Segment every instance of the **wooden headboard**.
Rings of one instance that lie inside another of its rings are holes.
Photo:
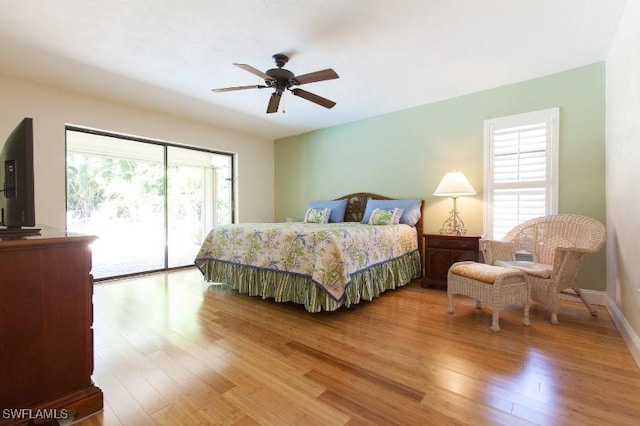
[[[344,199],[348,199],[344,220],[346,222],[359,222],[362,220],[368,199],[386,200],[395,199],[393,198],[372,193],[364,192],[357,193],[349,194],[336,198],[339,200]],[[421,213],[420,218],[415,226],[417,232],[418,246],[421,258],[423,258],[423,247],[422,243],[423,227],[423,219],[422,212],[424,205],[424,201],[421,201]]]

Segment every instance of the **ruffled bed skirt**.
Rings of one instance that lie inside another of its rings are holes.
[[[349,307],[363,300],[370,301],[385,291],[406,285],[421,274],[421,264],[418,250],[398,258],[378,264],[350,275],[351,280],[342,299],[336,300],[320,285],[311,280],[309,276],[238,264],[210,259],[197,259],[195,262],[207,281],[227,284],[236,291],[253,296],[259,296],[264,299],[272,298],[277,302],[291,302],[304,305],[307,311],[314,313],[322,311],[334,311],[342,306]]]

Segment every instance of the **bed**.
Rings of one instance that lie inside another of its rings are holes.
[[[308,312],[333,311],[343,306],[349,308],[363,300],[371,301],[385,291],[402,287],[421,275],[422,200],[397,200],[371,193],[354,193],[329,202],[339,202],[345,210],[334,209],[330,212],[344,218],[344,222],[314,223],[299,222],[234,224],[215,227],[208,233],[196,257],[195,263],[207,281],[226,284],[238,292],[282,302],[302,304]],[[407,212],[393,210],[406,223],[373,225],[361,221],[381,217],[373,206],[392,206],[401,201],[410,201],[419,205],[418,213],[409,221],[404,220]],[[312,210],[308,207],[305,221]]]

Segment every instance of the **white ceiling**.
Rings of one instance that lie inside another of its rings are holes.
[[[0,5],[0,73],[27,78],[147,108],[171,113],[256,135],[277,138],[387,113],[468,93],[558,72],[605,59],[624,7],[624,0],[91,0],[1,0]],[[275,67],[271,55],[285,52],[292,57],[285,67],[297,75],[332,67],[341,78],[308,84],[303,88],[338,103],[333,109],[326,109],[286,92],[279,108],[287,113],[265,114],[271,89],[211,93],[211,88],[264,83],[259,77],[231,65],[235,62],[248,64],[263,71]]]

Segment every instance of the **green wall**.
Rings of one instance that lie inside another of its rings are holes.
[[[301,220],[308,200],[331,199],[352,192],[373,192],[396,198],[417,197],[425,200],[425,232],[437,232],[452,206],[451,200],[431,195],[445,172],[452,170],[463,170],[478,193],[475,197],[459,197],[458,206],[470,234],[483,234],[483,123],[485,119],[555,107],[560,107],[560,155],[559,212],[589,215],[605,222],[605,66],[602,62],[549,76],[488,90],[275,141],[275,220],[280,221],[288,217]],[[603,251],[588,258],[581,274],[581,286],[586,289],[605,290],[605,257]]]

